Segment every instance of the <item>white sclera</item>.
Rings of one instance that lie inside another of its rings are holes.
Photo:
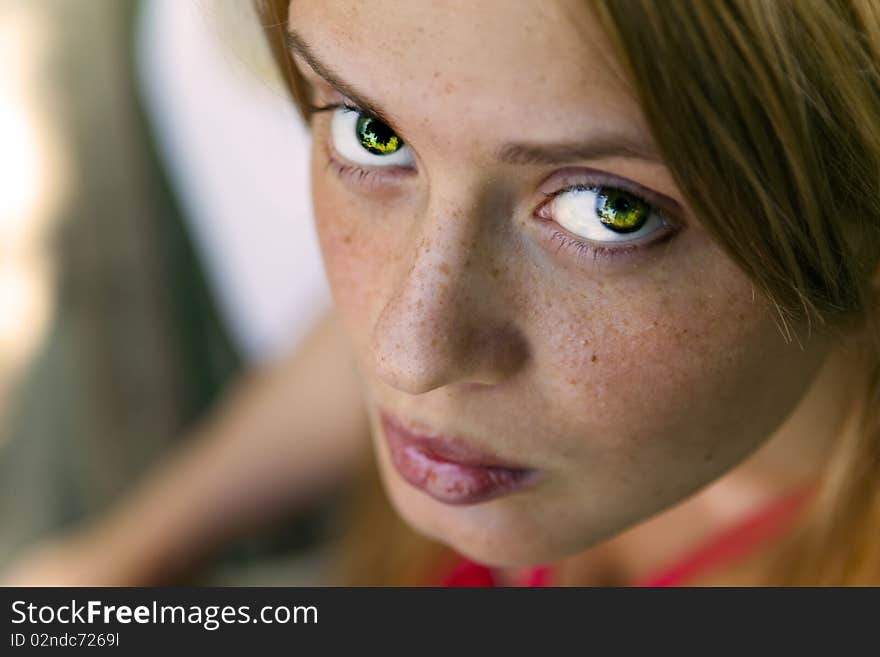
[[[597,205],[598,188],[578,188],[558,194],[552,201],[552,214],[554,220],[568,231],[593,242],[615,243],[640,241],[666,224],[660,213],[653,211],[639,230],[623,233],[617,232],[605,225],[598,214]]]

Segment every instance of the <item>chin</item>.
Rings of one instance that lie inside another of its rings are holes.
[[[527,492],[478,504],[465,506],[444,504],[411,487],[394,472],[383,468],[382,479],[392,506],[405,522],[418,533],[447,546],[463,556],[487,566],[502,567],[533,567],[555,562],[583,550],[582,542],[572,543],[553,540],[551,528],[542,526],[534,519],[535,499],[525,499],[535,493]]]

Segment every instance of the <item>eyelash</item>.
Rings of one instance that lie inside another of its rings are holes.
[[[645,203],[661,216],[668,229],[660,236],[645,243],[613,247],[603,246],[591,243],[575,236],[560,227],[551,228],[549,239],[559,243],[555,253],[572,252],[580,264],[590,259],[593,263],[602,260],[608,260],[627,256],[650,247],[658,246],[675,236],[678,230],[667,214],[659,209],[655,203],[645,198],[644,195],[619,182],[612,184],[606,184],[596,181],[591,184],[596,187],[604,187],[621,190]],[[340,160],[329,140],[323,143],[328,167],[341,179],[369,188],[399,179],[401,171],[391,167],[379,169],[371,169]],[[538,213],[557,196],[591,185],[577,182],[547,194],[547,200],[541,203],[534,212],[534,216],[540,223],[557,225],[555,221],[540,217]],[[310,115],[344,109],[374,118],[372,114],[351,103],[338,102],[321,106],[312,105],[308,108]]]

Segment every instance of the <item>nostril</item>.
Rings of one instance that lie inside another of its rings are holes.
[[[475,337],[474,346],[475,357],[473,361],[473,369],[470,377],[472,382],[488,385],[497,384],[513,375],[523,367],[529,358],[529,350],[527,341],[520,331],[511,323],[486,330]]]
[[[528,344],[520,332],[510,323],[501,324],[488,318],[478,317],[472,313],[461,313],[457,322],[419,323],[418,327],[412,325],[404,326],[379,323],[373,341],[376,371],[379,378],[394,388],[410,394],[421,394],[446,385],[463,384],[475,390],[498,384],[522,368],[529,355]]]
[[[379,378],[391,387],[409,394],[423,394],[448,383],[451,379],[448,374],[449,370],[444,364],[450,362],[441,356],[425,354],[414,354],[403,349],[391,354],[377,352],[376,365],[376,372]]]
[[[381,379],[397,389],[415,394],[453,383],[473,383],[483,386],[493,384],[505,378],[523,362],[527,354],[522,337],[509,321],[506,309],[498,301],[486,267],[476,267],[471,258],[476,241],[446,236],[445,248],[434,247],[430,252],[418,250],[406,274],[397,280],[374,326],[372,337],[375,367]]]

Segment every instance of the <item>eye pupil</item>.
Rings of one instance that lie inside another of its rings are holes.
[[[356,126],[356,133],[362,147],[369,152],[378,155],[387,155],[395,152],[403,146],[402,140],[384,123],[372,117],[361,115],[358,119]]]
[[[604,226],[615,232],[622,233],[632,232],[642,227],[650,215],[650,209],[647,203],[632,195],[622,191],[608,188],[601,188],[596,196],[596,212]]]

